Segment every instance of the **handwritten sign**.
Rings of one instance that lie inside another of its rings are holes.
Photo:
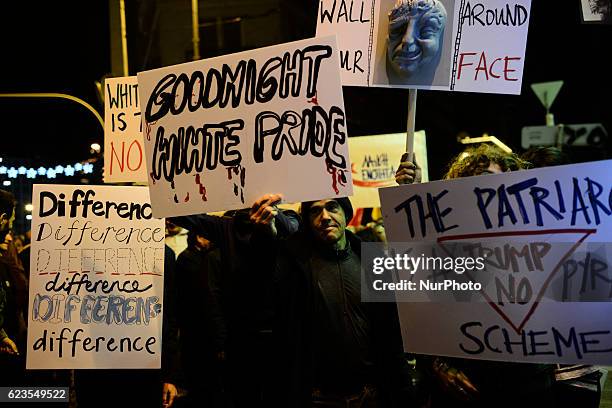
[[[317,27],[317,36],[337,35],[340,63],[342,85],[368,85],[370,72],[370,52],[371,38],[370,34],[373,20],[373,7],[375,0],[320,0],[319,5]]]
[[[354,1],[320,0],[318,23],[318,33],[337,32],[340,45],[344,85],[350,85],[511,94],[520,94],[530,10],[530,0],[516,0],[510,3],[499,0],[483,0],[475,2],[462,0],[388,0]]]
[[[612,256],[606,249],[597,258],[599,263],[594,264],[587,245],[610,242],[612,235],[612,185],[609,175],[612,168],[612,161],[563,166],[381,189],[380,193],[386,231],[390,241],[419,243],[435,241],[450,244],[479,243],[485,246],[503,239],[545,243],[569,243],[569,250],[557,258],[556,264],[532,291],[529,297],[519,302],[504,302],[488,299],[470,303],[399,303],[405,349],[417,353],[497,360],[520,361],[525,362],[607,364],[612,363],[612,328],[609,317],[612,312],[612,301],[569,303],[541,300],[549,285],[559,282],[563,285],[571,284],[574,292],[585,278],[589,284],[612,282],[594,275],[606,276]],[[415,330],[426,325],[428,329],[428,336],[414,336]],[[564,300],[581,298],[575,295],[563,296]]]
[[[247,207],[261,195],[272,192],[283,193],[286,201],[300,201],[350,195],[352,191],[349,166],[347,133],[335,38],[327,37],[301,41],[139,73],[138,79],[145,123],[145,149],[149,171],[151,199],[155,216],[181,215]]]
[[[396,186],[395,173],[405,147],[405,133],[355,137],[349,138],[349,146],[351,162],[351,169],[354,195],[350,198],[353,206],[359,208],[380,207],[378,189],[383,187]],[[422,182],[428,181],[426,138],[424,131],[415,132],[415,152],[418,164],[422,167]]]
[[[146,165],[144,158],[144,147],[142,135],[142,125],[139,100],[137,76],[118,78],[109,78],[105,80],[105,143],[104,150],[105,154],[104,181],[108,183],[121,182],[147,182]]]
[[[163,302],[164,244],[164,221],[153,218],[147,189],[137,187],[33,185],[33,210],[27,365],[27,369],[124,368],[160,368]]]

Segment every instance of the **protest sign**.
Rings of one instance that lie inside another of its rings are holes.
[[[405,148],[406,133],[354,137],[349,138],[349,147],[351,162],[351,169],[353,185],[353,195],[350,200],[355,208],[380,207],[380,202],[378,192],[379,188],[392,186],[396,185],[395,178],[395,173]],[[422,170],[422,182],[428,181],[426,136],[424,131],[415,132],[415,152],[418,163]]]
[[[306,40],[138,73],[139,89],[145,123],[145,151],[149,171],[151,199],[155,217],[182,215],[247,207],[264,193],[283,193],[285,201],[299,201],[351,195],[352,191],[349,165],[347,133],[335,37],[325,37]]]
[[[367,86],[369,82],[370,68],[371,29],[373,20],[373,5],[376,0],[320,0],[319,5],[316,37],[331,35],[337,35],[340,65],[341,81],[343,85]]]
[[[471,358],[525,362],[605,364],[612,363],[612,328],[610,318],[612,314],[612,270],[607,266],[610,262],[609,243],[612,237],[612,186],[609,175],[612,168],[612,161],[579,164],[381,189],[380,194],[387,236],[393,242],[413,242],[418,246],[428,241],[458,246],[476,243],[484,248],[503,239],[506,244],[496,246],[489,254],[505,259],[526,258],[534,245],[521,245],[516,242],[540,245],[563,244],[566,252],[550,251],[559,258],[546,262],[556,266],[543,270],[531,283],[533,287],[525,299],[501,302],[482,290],[477,293],[482,299],[467,303],[442,303],[438,302],[398,303],[405,347],[409,352]],[[544,295],[554,284],[564,284],[569,294],[563,301],[544,301]],[[578,302],[588,294],[607,290],[607,301]],[[427,335],[417,335],[424,326],[428,327]],[[511,271],[501,278],[510,283]]]
[[[161,358],[165,226],[163,220],[153,218],[147,189],[142,187],[80,186],[58,185],[33,185],[32,249],[31,253],[27,369],[125,368],[160,368]]]
[[[105,131],[104,156],[105,160],[104,173],[104,179],[105,183],[126,182],[147,182],[146,165],[144,158],[144,147],[142,133],[142,123],[140,113],[137,76],[113,78],[105,79]]]
[[[344,85],[351,85],[511,94],[520,94],[530,10],[530,0],[516,0],[510,3],[499,0],[483,0],[479,2],[460,0],[373,0],[363,3],[364,8],[371,4],[370,34],[365,40],[365,22],[346,24],[347,10],[361,10],[361,1],[346,2],[347,6],[341,7],[342,3],[334,0],[320,0],[318,31],[329,33],[336,29],[340,49],[367,50],[367,59],[359,64],[368,75],[367,80],[347,72],[342,76]],[[358,14],[368,15],[367,11]]]

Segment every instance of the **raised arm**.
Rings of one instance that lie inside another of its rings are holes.
[[[191,231],[197,232],[208,240],[218,245],[220,241],[224,239],[223,233],[225,224],[230,222],[229,218],[214,216],[204,214],[197,215],[174,217],[169,218],[169,221],[176,225]]]

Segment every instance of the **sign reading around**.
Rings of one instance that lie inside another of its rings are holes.
[[[530,12],[530,0],[515,0],[511,2],[499,0],[484,0],[477,2],[456,0],[319,0],[317,35],[337,32],[340,52],[341,68],[343,85],[391,87],[510,94],[520,94]]]

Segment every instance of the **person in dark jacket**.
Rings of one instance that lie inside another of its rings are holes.
[[[403,353],[396,308],[393,303],[366,303],[361,301],[361,241],[345,228],[353,213],[350,201],[346,198],[303,203],[301,212],[304,230],[289,239],[278,257],[275,279],[276,319],[274,330],[275,338],[277,386],[275,392],[275,404],[279,407],[382,407],[409,406],[408,393],[410,374]]]
[[[554,379],[551,365],[442,357],[431,356],[431,373],[437,380],[439,388],[432,396],[432,407],[478,408],[531,406],[546,407],[553,406],[552,384]],[[527,168],[529,164],[515,154],[506,152],[496,147],[483,144],[477,147],[468,148],[454,159],[449,166],[445,179],[451,179],[521,170]],[[404,177],[405,174],[414,173],[415,165],[407,160],[405,153],[396,173],[396,183],[407,184],[420,181],[416,178]]]
[[[0,248],[0,354],[14,355],[19,354],[17,345],[15,341],[19,331],[18,327],[20,308],[18,307],[21,300],[27,299],[27,294],[23,293],[26,285],[24,284],[20,294],[18,283],[23,276],[23,271],[20,267],[19,262],[16,258],[16,251],[8,244],[4,244],[5,238],[11,227],[14,216],[14,210],[16,201],[12,193],[0,189],[0,244],[6,245],[6,248]]]
[[[269,381],[267,372],[269,364],[265,357],[269,354],[270,333],[272,322],[272,311],[270,303],[272,271],[275,263],[276,249],[276,241],[289,237],[299,229],[299,217],[294,211],[282,211],[276,207],[283,197],[276,194],[266,194],[256,201],[252,207],[232,212],[230,216],[222,217],[204,214],[170,218],[171,222],[192,232],[197,232],[218,247],[221,255],[221,307],[225,312],[227,327],[226,351],[230,392],[235,408],[267,406],[264,400]]]
[[[164,296],[162,334],[162,351],[161,370],[147,369],[115,369],[75,370],[75,384],[78,407],[93,408],[115,406],[157,408],[171,408],[178,393],[176,385],[182,381],[182,375],[178,350],[178,329],[176,321],[175,298],[175,268],[176,264],[174,252],[166,245],[164,251]]]
[[[220,254],[218,249],[202,236],[194,232],[188,232],[188,248],[179,254],[176,264],[177,318],[180,333],[180,347],[188,401],[187,406],[212,407],[221,398],[220,393],[222,386],[220,373],[224,361],[227,333],[224,309],[221,309],[219,292],[223,289],[217,284],[221,276]]]

